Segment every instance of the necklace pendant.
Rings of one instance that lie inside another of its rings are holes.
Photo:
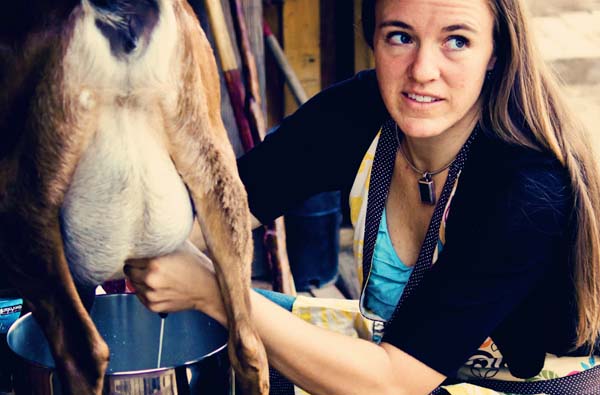
[[[435,205],[436,201],[435,192],[435,185],[430,173],[425,173],[418,181],[420,196],[422,203],[430,205]]]

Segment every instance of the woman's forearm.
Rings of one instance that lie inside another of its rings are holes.
[[[373,344],[331,332],[305,322],[256,293],[252,292],[251,298],[253,320],[265,345],[270,364],[293,382],[314,395],[325,394],[329,395],[372,394],[385,394],[379,386],[385,383],[388,360],[384,350]],[[365,366],[380,366],[375,375],[365,372]],[[368,357],[369,361],[365,361],[362,356]]]
[[[253,291],[251,296],[253,320],[265,345],[270,364],[293,382],[313,395],[390,394],[398,395],[407,394],[428,394],[437,384],[443,380],[443,376],[427,367],[391,345],[381,346],[365,340],[354,338],[323,329],[305,322]]]
[[[259,294],[251,290],[250,295],[252,320],[266,348],[270,364],[295,383],[313,395],[331,395],[374,394],[381,395],[428,394],[443,380],[443,376],[394,346],[385,343],[380,345],[332,332],[307,323]],[[202,311],[226,326],[228,320],[217,281],[208,258],[193,248],[187,249],[156,259],[128,261],[125,270],[143,303],[152,311],[161,312],[179,311],[194,308]]]

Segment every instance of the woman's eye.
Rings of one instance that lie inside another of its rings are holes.
[[[469,42],[466,38],[458,36],[453,36],[455,37],[450,37],[447,42],[447,45],[450,49],[455,50],[461,50],[467,47],[469,43]]]
[[[413,41],[412,40],[411,36],[406,33],[402,32],[392,32],[387,35],[387,39],[388,43],[390,43],[394,45],[404,45],[409,44]]]

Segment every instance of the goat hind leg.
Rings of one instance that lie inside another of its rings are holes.
[[[27,219],[12,213],[0,214],[0,259],[4,264],[11,283],[19,290],[45,334],[51,349],[64,394],[72,395],[89,394],[102,394],[103,377],[108,363],[109,351],[106,344],[97,331],[80,300],[72,280],[64,255],[58,220],[46,223],[43,227],[38,224],[33,225]]]

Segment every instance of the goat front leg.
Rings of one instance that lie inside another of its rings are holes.
[[[229,323],[229,333],[228,354],[244,394],[267,395],[269,391],[268,366],[265,349],[251,320],[250,311],[250,280],[252,256],[252,236],[249,210],[245,190],[238,176],[234,154],[221,118],[219,76],[212,50],[189,5],[185,1],[178,16],[183,33],[181,43],[183,50],[181,81],[177,107],[167,125],[169,146],[176,167],[190,191],[197,213],[197,217],[209,251],[213,260]]]
[[[228,350],[229,356],[244,394],[265,395],[269,393],[268,368],[265,350],[251,320],[249,296],[252,255],[252,241],[249,210],[247,204],[245,191],[235,171],[235,157],[224,154],[215,144],[203,151],[208,158],[201,159],[196,168],[205,170],[194,174],[181,173],[190,190],[197,212],[197,218],[203,233],[210,254],[214,261],[216,274],[221,291],[229,323],[229,335]]]
[[[267,395],[269,391],[268,364],[264,347],[251,320],[249,299],[252,253],[252,236],[249,210],[246,193],[237,173],[235,157],[223,125],[218,120],[209,127],[209,118],[206,114],[196,122],[190,121],[185,123],[186,127],[177,129],[179,134],[172,136],[170,144],[175,165],[189,190],[196,209],[196,215],[210,255],[214,262],[215,270],[227,315],[229,327],[228,353],[238,381],[244,394],[253,395]]]

